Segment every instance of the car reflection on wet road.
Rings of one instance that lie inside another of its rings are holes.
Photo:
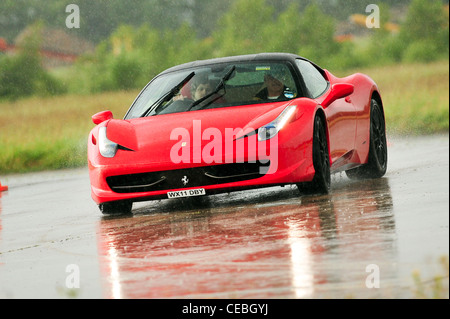
[[[79,269],[80,284],[74,295],[83,298],[414,298],[413,272],[418,271],[425,280],[440,272],[437,261],[440,256],[448,256],[448,199],[448,135],[394,140],[390,146],[389,168],[385,177],[377,180],[351,181],[342,174],[333,177],[331,194],[318,196],[299,196],[296,187],[277,187],[198,198],[164,200],[136,204],[132,216],[120,217],[102,217],[89,197],[89,180],[84,170],[10,176],[2,180],[10,189],[0,199],[0,298],[50,298],[71,296],[74,290],[67,286],[67,265],[76,265]]]
[[[395,252],[395,224],[392,212],[392,202],[387,178],[363,183],[359,182],[342,187],[332,195],[328,196],[299,198],[296,189],[283,191],[278,188],[262,193],[238,194],[235,201],[229,196],[224,197],[220,208],[210,207],[207,202],[200,205],[194,203],[192,209],[181,211],[169,206],[179,203],[165,203],[161,206],[141,209],[132,219],[103,219],[99,224],[99,250],[106,264],[110,263],[111,297],[141,298],[178,297],[198,298],[209,297],[213,298],[308,297],[320,291],[326,296],[328,289],[339,283],[365,289],[366,267],[368,263],[389,261]],[[172,213],[161,215],[150,212],[161,209]],[[387,276],[391,269],[386,269],[383,275]],[[248,196],[243,203],[242,196]]]

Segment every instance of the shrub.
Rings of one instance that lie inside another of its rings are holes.
[[[24,38],[19,46],[17,55],[11,56],[5,56],[0,61],[0,98],[15,99],[35,94],[40,95],[58,94],[66,92],[66,90],[62,83],[60,83],[42,67],[39,50],[40,44],[39,30],[41,25],[39,23],[35,25],[35,31]]]
[[[436,43],[431,40],[421,40],[412,43],[408,46],[403,55],[404,62],[429,62],[437,59],[439,55],[438,47],[437,47]]]
[[[37,74],[36,69],[38,69],[39,63],[35,58],[29,59],[27,55],[21,55],[14,57],[4,57],[0,62],[0,98],[16,99],[21,96],[27,96],[34,93],[34,84]]]
[[[112,80],[116,89],[126,90],[133,89],[138,87],[138,80],[140,77],[141,69],[140,64],[141,66],[140,60],[134,59],[130,56],[125,54],[121,54],[120,56],[115,59],[112,63],[111,70]]]
[[[427,0],[413,0],[409,8],[406,19],[400,30],[399,40],[406,49],[402,57],[407,61],[429,61],[437,59],[442,55],[448,55],[448,31],[449,29],[448,16],[444,10],[443,5],[441,1]]]

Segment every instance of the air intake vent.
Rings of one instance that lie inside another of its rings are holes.
[[[257,162],[255,163],[235,163],[176,170],[163,171],[106,177],[106,180],[110,188],[117,193],[127,193],[144,192],[203,186],[228,183],[253,179],[264,176],[259,171],[268,171],[260,169],[263,167],[267,168],[270,166],[270,162],[264,164]]]

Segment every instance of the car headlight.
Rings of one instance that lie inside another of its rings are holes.
[[[106,131],[107,127],[100,127],[99,130],[99,148],[100,154],[104,157],[110,158],[114,157],[116,153],[118,148],[118,144],[113,142],[107,138]]]
[[[280,115],[273,121],[263,126],[258,129],[258,141],[264,141],[274,137],[285,125],[294,113],[296,109],[296,105],[290,105],[284,109]]]

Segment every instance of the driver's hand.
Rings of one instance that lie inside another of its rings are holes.
[[[182,94],[178,94],[173,97],[173,101],[183,100],[187,97],[182,95]]]

